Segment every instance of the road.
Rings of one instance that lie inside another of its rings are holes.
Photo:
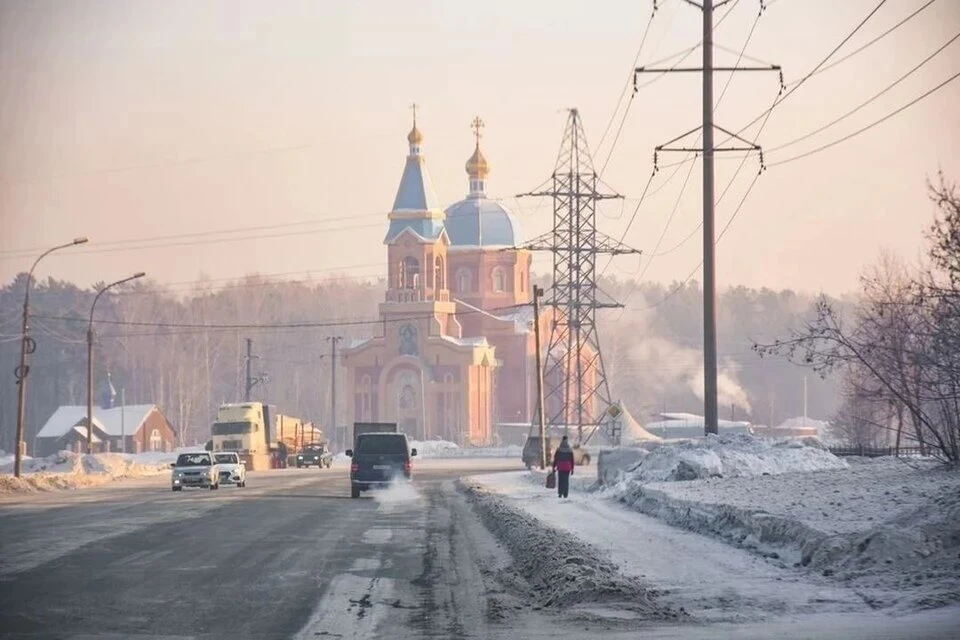
[[[411,640],[419,638],[569,640],[600,635],[606,639],[771,638],[869,637],[874,638],[952,638],[950,612],[933,612],[922,628],[910,621],[864,637],[861,626],[872,618],[822,617],[805,621],[794,617],[746,624],[653,621],[566,608],[540,608],[534,588],[516,570],[517,563],[482,524],[469,500],[455,486],[456,477],[517,468],[516,461],[425,461],[419,461],[414,484],[351,500],[346,470],[285,470],[250,474],[248,487],[170,492],[167,476],[118,482],[94,488],[22,496],[0,495],[0,638],[83,640],[345,639],[372,638]],[[563,553],[555,544],[546,553]]]
[[[72,640],[136,638],[510,638],[565,637],[572,623],[559,614],[534,611],[508,570],[512,560],[481,524],[452,481],[459,476],[516,467],[516,460],[449,464],[421,462],[413,487],[399,488],[357,500],[350,499],[346,470],[287,470],[250,474],[248,487],[170,492],[165,478],[120,482],[102,487],[0,500],[0,635],[5,638],[60,638]],[[594,627],[578,624],[576,638]],[[599,627],[616,637],[622,630]]]

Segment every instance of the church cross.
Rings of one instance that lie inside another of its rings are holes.
[[[474,131],[475,138],[477,146],[479,145],[479,140],[482,135],[480,131],[486,125],[478,115],[471,123],[471,127]]]
[[[419,105],[415,104],[417,103],[412,103],[410,106],[413,116],[413,122],[414,128],[416,125],[416,112]]]

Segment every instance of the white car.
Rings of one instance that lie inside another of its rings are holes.
[[[214,454],[219,471],[219,484],[233,484],[239,487],[246,487],[246,470],[245,465],[236,452],[217,452]]]
[[[175,462],[170,465],[172,470],[171,485],[173,491],[181,491],[183,487],[197,487],[215,490],[219,488],[219,467],[214,457],[208,451],[181,453]]]

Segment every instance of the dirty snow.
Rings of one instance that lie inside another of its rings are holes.
[[[485,525],[504,543],[514,560],[514,567],[532,587],[532,595],[541,607],[577,608],[612,607],[649,620],[666,620],[684,618],[683,614],[656,602],[656,593],[647,591],[637,578],[622,575],[616,566],[595,549],[570,534],[545,525],[524,511],[506,502],[479,482],[483,477],[465,479],[460,485],[476,508]]]
[[[46,457],[23,459],[21,470],[23,475],[19,478],[13,477],[14,465],[12,461],[0,466],[0,492],[25,492],[70,489],[97,485],[124,478],[133,478],[157,475],[169,471],[169,463],[175,458],[175,454],[169,453],[128,454],[110,453],[86,455],[66,450]]]
[[[599,499],[597,494],[572,489],[570,499],[559,501],[554,491],[544,489],[536,472],[509,472],[472,477],[469,481],[500,497],[502,501],[536,519],[544,526],[558,529],[589,543],[603,557],[615,564],[624,575],[640,581],[657,594],[662,603],[690,614],[698,621],[740,622],[766,620],[774,616],[823,612],[846,613],[869,609],[853,590],[835,586],[826,578],[809,576],[805,571],[779,566],[746,550],[735,549],[722,542],[678,529],[610,501]]]

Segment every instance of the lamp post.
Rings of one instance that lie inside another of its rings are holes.
[[[26,380],[29,370],[27,363],[27,355],[35,350],[35,343],[29,336],[29,294],[35,268],[40,261],[52,252],[88,242],[87,237],[79,237],[70,242],[56,246],[42,253],[34,262],[28,274],[25,290],[22,319],[21,349],[19,366],[15,370],[15,377],[19,386],[18,393],[18,405],[16,435],[16,444],[14,474],[18,479],[21,475],[21,467],[24,443]]]
[[[87,335],[87,453],[92,455],[93,451],[92,445],[93,389],[92,379],[93,375],[93,316],[96,305],[102,294],[112,288],[135,279],[145,276],[145,272],[139,272],[131,276],[112,283],[106,286],[97,293],[91,306]]]

